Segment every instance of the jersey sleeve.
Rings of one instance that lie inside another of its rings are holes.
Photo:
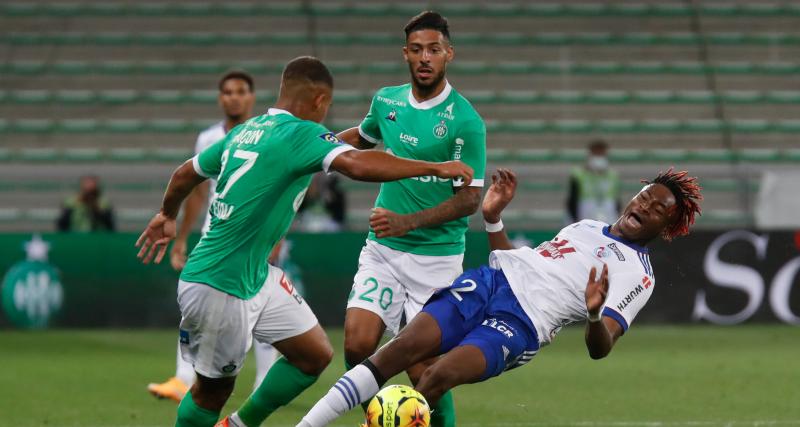
[[[456,137],[451,160],[460,160],[474,169],[474,176],[470,186],[475,187],[483,187],[486,165],[486,127],[482,120],[478,119],[468,123],[466,127],[458,132]],[[457,187],[463,184],[459,181],[454,180],[453,185]]]
[[[197,154],[193,157],[192,162],[194,169],[197,174],[207,178],[214,178],[218,176],[220,172],[222,155],[229,139],[226,137],[209,146],[209,147]]]
[[[375,98],[373,98],[370,108],[367,114],[360,124],[358,128],[360,136],[369,142],[376,145],[383,141],[379,125],[379,121],[380,117],[375,108]]]
[[[295,132],[295,137],[293,141],[294,151],[293,149],[292,161],[295,169],[301,174],[307,174],[322,171],[328,172],[333,160],[340,154],[355,149],[355,148],[338,139],[335,134],[321,125],[299,124]]]
[[[609,291],[603,312],[603,315],[612,318],[619,323],[622,328],[624,333],[633,322],[639,312],[645,305],[651,296],[654,286],[654,278],[635,269],[634,271],[625,271],[609,274]]]

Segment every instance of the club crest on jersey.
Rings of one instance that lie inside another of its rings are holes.
[[[625,258],[621,251],[617,246],[616,243],[611,243],[606,246],[614,252],[619,261],[625,261]]]
[[[605,248],[606,247],[600,246],[594,250],[595,255],[599,258],[605,258],[609,256],[608,250],[607,252]]]
[[[434,136],[440,139],[444,138],[447,134],[448,133],[448,129],[444,121],[445,120],[441,120],[433,129],[433,132]]]
[[[328,142],[335,144],[343,144],[343,140],[342,142],[333,132],[328,132],[320,135],[318,136],[322,139]]]
[[[393,109],[385,118],[386,119],[392,121],[396,121],[397,112]]]

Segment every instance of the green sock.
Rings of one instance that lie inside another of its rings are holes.
[[[452,391],[448,390],[440,399],[438,403],[432,409],[431,420],[430,427],[455,427],[456,421],[454,402]]]
[[[281,357],[270,369],[259,387],[251,394],[247,400],[237,412],[239,418],[249,427],[258,427],[271,414],[280,407],[287,404],[315,382],[318,377],[305,374],[287,361],[285,357]]]
[[[178,408],[175,426],[178,427],[213,427],[219,418],[220,412],[217,412],[199,407],[193,400],[191,392],[188,392],[181,401]]]

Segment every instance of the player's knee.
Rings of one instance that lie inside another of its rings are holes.
[[[191,389],[192,397],[196,404],[202,408],[214,411],[218,411],[222,409],[233,391],[235,383],[235,378],[203,379],[198,379]]]
[[[372,340],[357,336],[346,336],[344,345],[345,359],[348,365],[349,366],[353,367],[361,363],[374,353],[376,347],[376,343],[373,343]]]
[[[424,371],[416,385],[416,389],[422,393],[427,399],[431,399],[433,402],[437,402],[440,397],[452,386],[456,377],[454,370],[448,367],[435,364]]]
[[[334,352],[330,343],[327,339],[317,343],[313,349],[308,349],[302,360],[293,360],[289,362],[294,365],[301,371],[307,375],[318,376],[323,372],[330,363],[332,361]]]

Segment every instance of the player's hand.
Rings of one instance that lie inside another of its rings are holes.
[[[609,287],[608,276],[608,267],[605,263],[599,277],[596,277],[596,267],[592,267],[585,292],[585,299],[587,310],[590,316],[596,316],[604,307],[608,292]]]
[[[173,269],[179,272],[184,268],[187,259],[186,252],[186,240],[178,239],[173,242],[170,252],[170,263]]]
[[[499,168],[492,176],[492,182],[483,199],[482,208],[483,217],[487,222],[496,223],[500,220],[500,213],[504,210],[514,197],[517,184],[515,173],[508,169]]]
[[[472,181],[474,174],[474,172],[472,168],[466,164],[460,161],[448,161],[446,162],[435,164],[436,171],[435,175],[440,178],[452,178],[454,182],[463,181],[462,186],[469,186]]]
[[[370,217],[370,226],[378,238],[395,237],[404,235],[414,228],[408,216],[401,215],[383,208],[374,208]]]
[[[164,256],[169,242],[175,238],[176,234],[176,220],[168,217],[159,212],[151,220],[144,231],[136,242],[136,246],[141,248],[136,257],[141,259],[144,264],[149,264],[155,255],[155,263],[160,263]]]

